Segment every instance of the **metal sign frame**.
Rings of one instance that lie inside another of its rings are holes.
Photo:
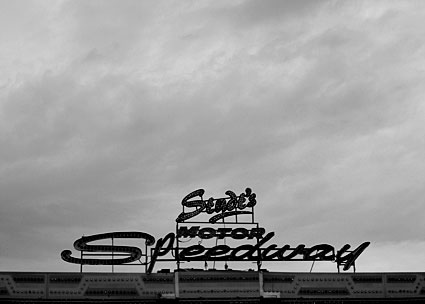
[[[246,188],[244,192],[237,196],[234,192],[229,190],[225,192],[226,197],[215,198],[211,197],[206,200],[203,199],[204,189],[195,190],[184,197],[182,201],[182,213],[176,218],[176,247],[174,248],[177,270],[180,270],[181,261],[190,261],[194,259],[181,259],[181,252],[186,249],[180,246],[181,241],[180,232],[182,225],[193,224],[224,225],[255,225],[258,230],[260,224],[255,221],[255,215],[254,208],[256,204],[256,195],[250,188]],[[202,221],[193,221],[187,220],[203,213],[216,214],[210,218],[208,222]],[[245,222],[240,222],[240,217],[244,215],[245,219],[247,215],[251,215],[251,221]],[[212,258],[200,261],[232,261],[228,259]],[[257,267],[259,271],[261,267],[260,251],[258,251]],[[195,207],[194,211],[186,212],[189,207]],[[200,196],[200,200],[188,200]],[[255,244],[259,245],[259,239],[257,236]],[[229,221],[229,217],[233,217],[233,221]],[[246,211],[247,207],[250,211]],[[229,248],[233,250],[236,248]]]

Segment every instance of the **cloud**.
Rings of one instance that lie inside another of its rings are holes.
[[[270,2],[266,5],[251,1],[231,2],[161,2],[153,4],[138,1],[108,2],[63,1],[51,8],[32,1],[23,14],[23,20],[40,20],[26,25],[10,19],[11,31],[3,40],[1,67],[0,134],[1,241],[9,244],[2,257],[10,260],[17,250],[23,260],[31,260],[29,251],[52,258],[83,234],[126,229],[152,232],[159,237],[172,229],[183,197],[196,188],[206,188],[206,196],[219,196],[229,189],[239,193],[250,186],[260,199],[255,215],[267,230],[276,231],[276,243],[307,243],[355,244],[369,240],[379,245],[388,242],[409,247],[423,241],[421,212],[424,178],[423,84],[422,11],[413,4],[355,2]],[[9,12],[19,11],[20,5],[1,5]],[[62,267],[59,260],[52,267]]]

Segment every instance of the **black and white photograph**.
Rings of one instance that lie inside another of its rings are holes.
[[[0,303],[269,303],[425,303],[425,1],[413,0],[0,0]]]

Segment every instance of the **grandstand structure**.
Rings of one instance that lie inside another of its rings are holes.
[[[171,272],[163,269],[156,273],[71,273],[0,272],[0,302],[7,303],[200,303],[335,303],[425,303],[425,273],[295,273],[256,271],[213,270],[182,270]]]

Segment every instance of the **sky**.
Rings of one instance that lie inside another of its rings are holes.
[[[274,244],[286,245],[327,243],[339,248],[348,243],[354,247],[366,241],[372,242],[356,262],[357,272],[425,271],[425,157],[425,1],[254,1],[250,0],[178,1],[99,0],[47,1],[0,0],[0,271],[79,271],[78,265],[66,263],[59,258],[62,250],[69,249],[77,256],[72,243],[81,236],[116,231],[143,231],[159,238],[174,230],[183,197],[197,189],[204,188],[206,197],[223,197],[227,189],[239,194],[249,187],[258,195],[254,218],[268,231],[275,231]],[[281,262],[265,265],[272,271],[309,271],[312,263]],[[335,264],[322,262],[314,264],[314,271],[336,271]],[[106,265],[101,271],[111,271]],[[140,271],[127,268],[121,271]]]

